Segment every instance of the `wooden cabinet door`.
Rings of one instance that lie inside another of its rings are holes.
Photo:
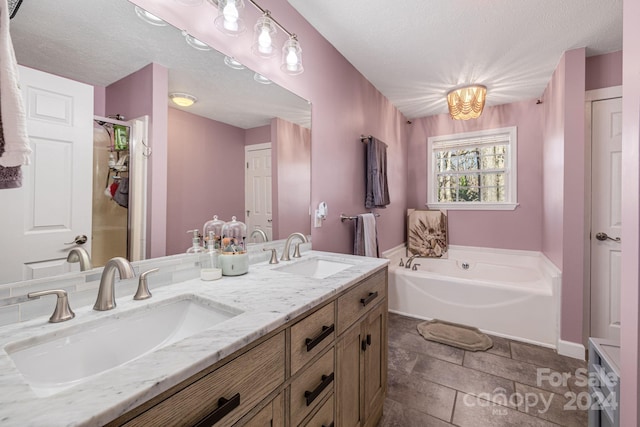
[[[243,427],[275,427],[284,426],[284,401],[283,394],[280,393],[267,405],[247,422]]]
[[[337,418],[339,427],[359,427],[363,425],[364,417],[364,408],[362,404],[361,391],[363,384],[363,363],[361,363],[362,352],[362,328],[360,322],[357,325],[343,334],[336,347],[337,355],[336,360],[337,364],[336,371],[337,375],[336,380]]]
[[[369,420],[382,410],[386,388],[387,364],[387,345],[386,304],[379,304],[367,317],[363,322],[363,337],[366,344],[366,349],[363,353],[364,365],[364,415],[366,420]]]

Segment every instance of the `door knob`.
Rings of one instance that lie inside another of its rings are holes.
[[[88,239],[86,235],[77,235],[72,242],[67,242],[63,244],[67,245],[71,245],[73,244],[82,245],[86,243]]]
[[[600,232],[595,235],[596,239],[600,241],[611,240],[616,242],[620,242],[621,240],[621,238],[619,237],[613,238],[609,236],[605,233],[604,232]]]

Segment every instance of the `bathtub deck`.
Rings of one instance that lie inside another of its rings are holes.
[[[421,320],[390,313],[389,322],[389,360],[388,391],[384,409],[384,416],[379,427],[396,426],[449,426],[472,427],[529,425],[534,426],[587,426],[587,411],[567,408],[573,405],[564,395],[584,397],[587,389],[576,384],[576,368],[586,368],[586,363],[575,359],[557,355],[553,350],[493,336],[494,347],[486,352],[470,352],[425,340],[417,333],[416,326]],[[556,386],[547,380],[538,381],[538,372],[565,373],[572,375],[565,384]],[[528,405],[518,400],[519,395],[529,400]],[[546,410],[543,400],[551,403]]]

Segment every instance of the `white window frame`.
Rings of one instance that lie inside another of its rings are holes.
[[[428,176],[427,189],[427,206],[431,209],[464,210],[513,210],[518,206],[517,199],[517,126],[493,129],[448,135],[429,137],[427,151]],[[502,139],[508,142],[507,154],[505,158],[505,202],[449,202],[443,203],[437,201],[437,172],[435,151],[448,148],[463,147],[474,147],[481,146],[497,139]]]

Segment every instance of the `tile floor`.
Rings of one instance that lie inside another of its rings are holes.
[[[510,426],[587,426],[587,411],[579,409],[588,398],[584,371],[575,371],[580,368],[586,369],[586,363],[570,358],[557,355],[553,350],[492,336],[494,346],[485,352],[471,352],[425,340],[417,332],[416,326],[421,320],[389,313],[389,356],[388,389],[383,418],[378,427],[424,427],[457,426],[461,427]]]

